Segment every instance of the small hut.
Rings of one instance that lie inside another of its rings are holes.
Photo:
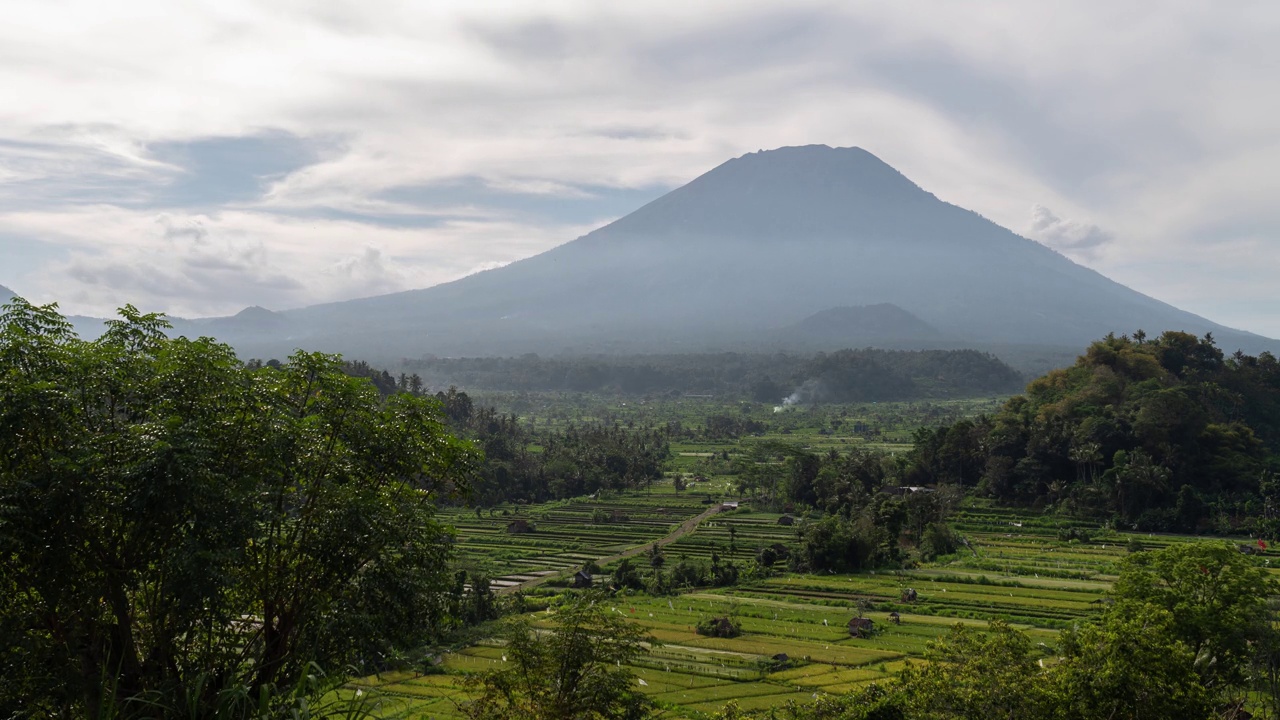
[[[789,657],[787,653],[779,653],[772,656],[772,660],[779,662],[785,662],[789,661]]]
[[[873,629],[873,621],[867,618],[855,617],[848,622],[848,630],[851,637],[858,638],[862,638],[869,637]]]
[[[698,623],[695,629],[696,634],[710,637],[729,638],[737,637],[741,632],[740,626],[725,616],[717,618],[711,618]]]
[[[506,527],[506,532],[513,534],[531,533],[535,531],[535,526],[527,520],[523,518],[516,518],[509,523]]]
[[[905,588],[901,594],[901,601],[907,603],[913,603],[917,601],[917,591],[912,588]]]
[[[578,570],[572,578],[572,587],[581,589],[593,587],[593,575],[583,570]]]
[[[901,617],[898,612],[894,611],[889,613],[889,621],[896,625],[901,625]]]
[[[795,522],[795,518],[789,515],[784,515],[779,517],[776,524],[783,526],[793,526]]]

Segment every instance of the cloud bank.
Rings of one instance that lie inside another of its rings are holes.
[[[604,4],[573,0],[372,5],[347,0],[293,3],[44,2],[17,0],[0,26],[0,285],[81,313],[104,314],[123,302],[185,315],[226,314],[252,304],[278,309],[433,284],[535,253],[577,237],[740,153],[791,144],[857,145],[871,150],[931,192],[1029,235],[1139,290],[1225,323],[1279,336],[1280,303],[1259,269],[1280,267],[1279,131],[1280,94],[1273,92],[1280,10],[1270,3],[1182,3],[1153,14],[1146,3],[1089,1],[1054,7],[1000,0],[974,6],[952,3],[739,2]]]

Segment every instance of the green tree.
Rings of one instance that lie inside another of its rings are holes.
[[[435,403],[399,394],[381,402],[371,383],[342,374],[337,357],[300,353],[279,367],[246,368],[228,347],[208,339],[167,338],[164,318],[125,307],[97,341],[81,341],[53,306],[36,307],[16,298],[0,312],[0,583],[7,601],[0,603],[0,713],[63,716],[143,713],[150,716],[208,717],[230,698],[289,697],[308,683],[314,667],[377,666],[406,644],[425,640],[440,624],[447,597],[447,533],[432,520],[433,496],[463,485],[472,451],[447,435]]]
[[[1194,653],[1177,635],[1175,616],[1168,611],[1150,604],[1123,601],[1110,609],[1100,620],[1062,633],[1063,662],[1052,673],[1061,716],[1067,720],[1091,720],[1095,718],[1112,718],[1116,720],[1160,720],[1166,718],[1204,720],[1214,716],[1211,696],[1193,669]]]
[[[503,668],[474,677],[470,683],[479,696],[460,707],[467,716],[479,720],[635,720],[650,716],[651,702],[639,692],[636,679],[625,665],[646,650],[642,644],[655,642],[641,628],[609,610],[607,597],[596,592],[567,598],[553,613],[551,633],[540,636],[525,617],[506,622],[501,635],[506,643]]]
[[[1037,660],[1034,646],[1029,638],[1000,621],[993,621],[986,633],[957,624],[948,635],[930,643],[925,655],[926,663],[909,663],[900,677],[901,691],[912,717],[965,720],[1018,720],[1024,718],[1051,717],[1052,699]]]
[[[1124,559],[1113,592],[1119,601],[1147,603],[1170,613],[1173,636],[1188,646],[1197,671],[1207,687],[1222,688],[1243,682],[1252,643],[1270,631],[1271,614],[1267,606],[1267,596],[1277,591],[1277,584],[1265,570],[1231,544],[1224,542],[1177,543],[1161,550],[1133,554]]]

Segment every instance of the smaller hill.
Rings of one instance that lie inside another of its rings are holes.
[[[173,325],[174,333],[191,336],[204,335],[213,335],[220,338],[230,335],[252,339],[272,338],[277,340],[289,336],[289,322],[282,314],[257,306],[249,306],[233,316],[195,319],[169,318]]]
[[[880,303],[875,305],[834,307],[816,313],[781,331],[782,339],[810,344],[825,344],[834,347],[851,347],[875,345],[887,345],[938,340],[942,337],[942,333],[911,313],[892,303]]]
[[[259,333],[278,330],[287,326],[287,320],[280,314],[258,306],[249,306],[231,318],[220,318],[210,321],[211,327],[220,327],[224,324],[229,326],[233,325],[242,331],[253,333]]]
[[[1280,538],[1280,520],[1268,509],[1268,525],[1245,525],[1261,508],[1280,504],[1280,484],[1273,479],[1280,464],[1280,362],[1272,355],[1223,354],[1211,337],[1200,338],[1186,333],[1166,332],[1157,338],[1108,336],[1093,343],[1072,367],[1053,371],[1032,382],[994,416],[961,421],[950,427],[923,430],[916,438],[912,484],[962,484],[1003,502],[1060,508],[1072,513],[1119,520],[1128,528],[1148,532],[1220,532]]]

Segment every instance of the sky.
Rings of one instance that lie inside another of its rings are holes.
[[[433,285],[529,256],[581,236],[734,157],[760,149],[816,143],[866,148],[940,198],[977,212],[1146,294],[1228,325],[1280,338],[1280,201],[1280,6],[1273,2],[1128,1],[832,2],[525,0],[521,2],[165,1],[72,2],[8,0],[0,30],[0,283],[37,302],[58,301],[65,312],[104,316],[123,303],[187,317],[232,314],[251,304],[278,310]]]

